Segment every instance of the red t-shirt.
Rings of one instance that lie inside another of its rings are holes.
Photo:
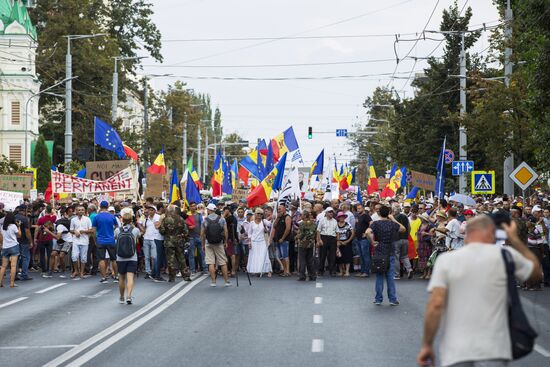
[[[44,225],[48,222],[52,222],[50,223],[55,224],[56,220],[56,216],[54,215],[45,215],[37,220],[37,225],[40,226]],[[42,236],[38,235],[37,237],[40,243],[41,242],[46,241],[50,241],[54,238],[49,234],[44,235],[46,236]]]

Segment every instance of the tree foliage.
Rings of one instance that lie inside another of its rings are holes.
[[[79,77],[73,81],[73,132],[79,132],[73,135],[73,156],[79,148],[93,148],[93,120],[95,115],[106,121],[110,121],[113,60],[114,56],[135,56],[140,48],[159,61],[163,60],[160,53],[160,32],[151,19],[152,12],[150,4],[144,0],[121,0],[108,2],[101,0],[40,0],[30,14],[37,28],[39,40],[36,59],[37,72],[44,89],[65,78],[65,55],[67,51],[67,35],[107,33],[104,37],[71,41],[72,67],[72,74]],[[53,95],[42,95],[40,99],[40,110],[42,119],[41,133],[54,140],[57,147],[54,157],[55,162],[61,162],[64,140],[62,129],[57,125],[64,121],[64,101]],[[138,86],[130,79],[139,65],[139,60],[128,60],[119,63],[119,100],[124,101],[124,90],[137,90]],[[63,86],[52,91],[58,94],[64,94]]]
[[[37,141],[34,153],[34,167],[37,168],[37,188],[38,192],[44,192],[46,189],[48,184],[51,179],[51,168],[52,164],[47,148],[44,137],[40,135]]]

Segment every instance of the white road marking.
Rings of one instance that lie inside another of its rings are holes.
[[[18,298],[0,305],[0,309],[11,305],[19,302],[24,300],[28,298],[29,297],[21,297],[19,298]]]
[[[313,315],[313,323],[315,324],[319,324],[323,323],[323,316],[321,315]]]
[[[193,282],[162,304],[149,313],[130,325],[121,330],[117,333],[108,338],[89,351],[67,365],[67,367],[78,367],[83,365],[104,351],[117,342],[137,329],[172,305],[195,287],[203,279],[207,277],[204,274],[199,281]]]
[[[322,288],[323,287],[323,283],[321,282],[317,282],[316,284],[316,288]]]
[[[54,289],[58,288],[67,284],[68,283],[61,283],[54,285],[39,291],[35,292],[35,294],[42,294]]]
[[[81,297],[86,298],[95,299],[100,297],[112,291],[111,289],[105,289],[93,295],[88,296],[84,295],[81,295]]]
[[[322,297],[315,297],[314,300],[314,304],[321,304],[322,302]]]
[[[550,351],[543,347],[537,344],[535,344],[534,349],[536,351],[545,357],[550,357]]]
[[[141,316],[145,314],[183,287],[190,283],[186,282],[180,282],[142,308],[126,317],[118,322],[86,340],[74,348],[66,352],[44,365],[44,367],[54,367],[64,363],[73,358],[88,348],[97,343]],[[192,278],[195,279],[197,284],[207,277],[205,274],[204,276]],[[193,285],[194,283],[189,284]]]
[[[0,350],[14,350],[33,349],[57,349],[72,348],[78,346],[76,345],[47,345],[45,346],[0,346]]]
[[[325,351],[324,350],[324,340],[322,339],[313,339],[312,342],[312,348],[311,348],[313,353],[317,353]]]

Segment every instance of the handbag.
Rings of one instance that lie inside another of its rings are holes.
[[[371,262],[371,273],[377,274],[381,274],[386,273],[389,269],[389,256],[379,255],[373,255]]]
[[[519,297],[515,282],[515,265],[509,251],[502,249],[501,251],[505,264],[507,276],[507,293],[508,321],[512,351],[512,355],[514,360],[521,358],[531,353],[534,347],[535,340],[538,335],[535,330],[531,327],[522,307],[521,301]]]

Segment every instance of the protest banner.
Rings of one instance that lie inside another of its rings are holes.
[[[115,161],[95,161],[86,163],[86,178],[92,180],[98,181],[102,181],[106,180],[121,171],[129,167],[129,160],[117,160]]]
[[[154,197],[158,198],[162,197],[163,193],[167,191],[169,187],[166,175],[158,174],[146,174],[146,182],[145,197]]]
[[[19,192],[1,191],[0,192],[0,200],[4,205],[4,210],[11,211],[12,211],[17,207],[22,204],[24,200],[23,193]]]
[[[137,183],[130,168],[126,168],[108,179],[103,181],[97,181],[79,178],[61,173],[56,171],[52,171],[52,191],[55,193],[74,194],[93,193],[100,193],[124,191],[136,190],[137,186]]]
[[[410,171],[412,177],[411,184],[418,187],[426,190],[433,191],[435,190],[436,182],[436,176],[427,174],[416,171]]]
[[[30,190],[33,189],[33,174],[12,174],[10,175],[0,175],[0,190],[23,193],[24,197],[26,198],[30,196]]]
[[[232,197],[233,201],[238,201],[242,199],[246,199],[249,193],[249,190],[247,189],[234,189],[233,192]]]

